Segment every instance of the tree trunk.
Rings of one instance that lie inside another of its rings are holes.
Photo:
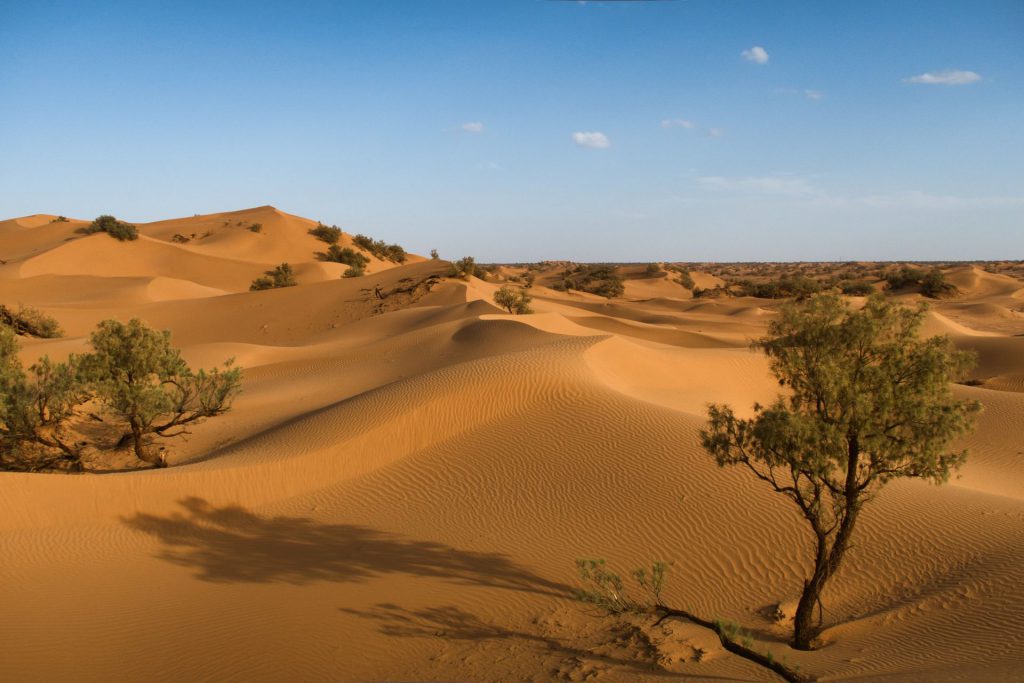
[[[810,580],[805,580],[803,589],[794,618],[794,625],[793,648],[800,650],[812,650],[812,641],[820,633],[820,622],[816,623],[814,619],[814,608],[819,603],[821,592],[829,576],[829,557],[827,536],[824,531],[819,531],[817,539],[817,548],[814,571]]]
[[[821,633],[821,620],[814,622],[814,609],[820,602],[821,594],[827,582],[838,568],[849,544],[859,511],[859,501],[855,499],[849,502],[830,550],[827,547],[827,537],[819,536],[814,574],[809,581],[805,581],[804,587],[794,619],[794,629],[793,648],[800,650],[811,650],[813,640]]]
[[[141,427],[133,417],[129,422],[130,424],[134,454],[141,460],[148,462],[143,447],[143,435]]]

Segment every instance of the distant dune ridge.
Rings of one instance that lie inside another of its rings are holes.
[[[720,470],[697,442],[707,402],[729,402],[738,409],[773,399],[778,389],[764,358],[748,349],[781,302],[742,296],[696,297],[677,271],[621,266],[624,296],[611,299],[583,291],[556,289],[567,266],[503,267],[487,280],[448,277],[448,262],[410,254],[404,265],[368,256],[365,277],[341,277],[347,266],[316,259],[327,246],[308,233],[318,222],[265,207],[141,224],[135,242],[75,232],[89,222],[43,215],[0,221],[0,304],[35,306],[61,323],[64,338],[21,338],[23,362],[83,352],[90,332],[100,320],[140,318],[156,329],[168,329],[190,364],[206,368],[232,356],[247,372],[234,409],[168,444],[170,468],[83,476],[0,472],[0,590],[3,681],[331,680],[660,681],[668,671],[702,679],[773,680],[770,673],[724,652],[710,633],[683,623],[614,625],[571,600],[576,557],[606,557],[624,572],[658,559],[671,563],[665,600],[744,625],[761,646],[828,680],[1015,680],[1024,665],[1024,281],[970,264],[942,268],[958,295],[932,301],[924,333],[945,335],[979,355],[972,381],[954,390],[985,405],[976,431],[962,441],[971,456],[959,476],[943,487],[907,481],[892,483],[864,513],[855,546],[825,596],[826,648],[810,653],[793,651],[771,613],[798,595],[810,540],[788,504],[737,471]],[[522,284],[530,273],[533,315],[508,316],[491,301],[498,286]],[[252,279],[285,261],[295,270],[297,286],[250,293]],[[728,284],[725,274],[691,265],[694,287],[711,290]],[[910,290],[894,296],[909,303],[923,298]]]

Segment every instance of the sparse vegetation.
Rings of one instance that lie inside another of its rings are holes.
[[[561,291],[575,290],[587,292],[610,298],[621,296],[624,292],[624,285],[622,277],[617,274],[614,266],[606,265],[579,264],[563,270],[562,279],[553,284],[552,288]]]
[[[75,408],[88,398],[78,378],[74,357],[66,363],[54,363],[45,357],[25,371],[18,357],[18,343],[14,332],[10,327],[0,324],[0,469],[33,471],[61,466],[77,471],[81,470],[81,446],[66,435],[66,424]]]
[[[261,233],[264,226],[260,223],[252,223],[247,228],[250,232],[257,233]]]
[[[487,279],[487,271],[476,263],[474,257],[470,256],[466,256],[451,264],[448,273],[448,277],[458,277],[466,280],[474,276],[480,279]]]
[[[361,272],[370,261],[370,259],[364,255],[349,247],[342,248],[333,243],[326,252],[322,252],[317,255],[320,260],[348,265]]]
[[[973,364],[973,354],[956,350],[949,337],[918,338],[925,309],[912,310],[886,301],[880,296],[870,297],[862,310],[854,311],[836,295],[822,294],[802,303],[792,302],[782,307],[779,318],[770,324],[768,335],[754,344],[768,356],[774,374],[791,392],[766,408],[755,404],[754,418],[738,419],[728,405],[709,406],[709,421],[701,436],[702,444],[720,466],[741,465],[775,491],[791,500],[805,519],[816,546],[811,576],[805,580],[794,621],[793,647],[808,650],[824,626],[813,618],[824,588],[839,567],[848,548],[862,507],[886,483],[896,478],[924,478],[940,484],[966,460],[966,452],[946,452],[951,440],[969,430],[979,404],[955,399],[948,386]]]
[[[191,238],[178,233],[172,236],[172,242],[182,244],[190,242]]]
[[[388,244],[380,240],[374,240],[362,234],[358,234],[353,237],[353,244],[359,248],[368,252],[380,259],[398,263],[404,263],[407,259],[406,251],[400,246],[396,244]]]
[[[495,303],[505,309],[511,314],[528,314],[533,312],[529,305],[532,300],[532,296],[523,289],[516,288],[506,285],[495,291],[493,298]]]
[[[658,263],[651,263],[646,266],[644,271],[644,275],[649,278],[665,276],[665,272]]]
[[[88,341],[94,350],[79,359],[80,373],[105,409],[124,424],[126,431],[118,445],[131,445],[137,458],[164,467],[166,463],[161,453],[152,453],[148,447],[147,435],[170,437],[187,433],[188,425],[226,412],[240,387],[241,369],[231,367],[234,361],[228,360],[222,368],[193,372],[181,357],[179,351],[170,345],[170,332],[152,330],[136,318],[125,324],[111,320],[101,322]]]
[[[35,470],[60,468],[82,471],[82,451],[87,447],[116,448],[130,444],[138,459],[160,466],[166,465],[162,452],[151,452],[148,436],[173,437],[187,432],[188,426],[227,411],[240,388],[241,370],[228,361],[223,367],[193,372],[181,358],[178,350],[170,347],[169,332],[155,332],[136,319],[125,325],[111,319],[100,323],[89,339],[93,351],[58,364],[45,357],[24,371],[17,356],[18,344],[12,328],[0,324],[0,469]],[[105,417],[93,416],[97,421],[119,432],[109,445],[84,439],[70,425],[79,407],[94,400]]]
[[[20,306],[16,312],[4,305],[0,304],[0,326],[6,326],[13,330],[15,334],[40,338],[52,338],[61,337],[63,333],[57,321],[53,318],[32,307]]]
[[[430,254],[431,259],[434,260],[439,260],[439,254],[437,250],[438,249],[431,249]]]
[[[56,217],[50,221],[50,223],[54,223],[69,222],[68,218],[64,216],[58,216]]]
[[[578,575],[584,587],[573,591],[577,600],[595,607],[605,614],[615,616],[630,614],[650,614],[657,617],[656,625],[669,618],[678,618],[713,631],[725,649],[774,672],[790,683],[807,683],[813,679],[799,673],[798,667],[790,667],[783,661],[777,660],[771,652],[755,650],[753,638],[735,623],[717,619],[709,621],[688,611],[668,607],[663,604],[661,595],[664,584],[667,567],[663,562],[654,562],[650,569],[636,569],[631,575],[642,595],[636,598],[619,575],[607,568],[604,560],[581,559],[576,561]]]
[[[871,283],[864,280],[846,280],[838,283],[837,285],[843,295],[852,296],[870,296],[875,292],[875,288]]]
[[[266,271],[264,276],[262,276],[253,281],[250,286],[250,291],[257,291],[294,286],[297,284],[295,280],[293,270],[289,264],[285,262],[276,267],[272,270]]]
[[[948,282],[940,269],[936,267],[926,271],[922,269],[910,266],[902,266],[897,269],[886,272],[883,276],[890,291],[898,291],[918,287],[921,294],[931,298],[938,298],[957,294],[958,290],[954,285]]]
[[[312,235],[324,242],[331,245],[337,244],[342,234],[341,229],[336,226],[329,226],[319,223],[316,227],[308,230],[308,234]]]
[[[132,241],[138,239],[138,231],[135,225],[121,221],[110,215],[101,215],[88,225],[78,229],[77,232],[88,235],[100,232],[105,232],[112,237],[120,241]]]

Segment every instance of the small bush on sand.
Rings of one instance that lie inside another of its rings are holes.
[[[505,309],[511,314],[525,314],[532,313],[532,309],[528,306],[532,298],[525,290],[511,287],[506,285],[500,288],[494,293],[493,298],[495,303]]]
[[[359,248],[370,253],[380,259],[398,263],[404,263],[407,259],[407,254],[403,247],[396,244],[388,244],[381,240],[375,240],[362,234],[358,234],[353,237],[353,244]]]
[[[458,277],[467,280],[471,277],[476,277],[480,279],[487,279],[487,271],[476,263],[474,257],[470,256],[466,256],[450,265],[448,273],[448,277]]]
[[[247,229],[254,233],[260,233],[263,227],[261,223],[252,223]]]
[[[341,229],[336,226],[329,226],[319,223],[316,227],[309,230],[307,233],[314,236],[318,239],[328,244],[337,244],[340,239],[342,233]]]
[[[869,296],[875,292],[874,286],[869,282],[862,280],[841,281],[838,286],[843,294],[849,296]]]
[[[265,272],[265,275],[253,281],[250,287],[250,291],[256,291],[294,286],[297,284],[294,278],[294,272],[289,264],[285,262],[276,267],[275,269]]]
[[[77,232],[84,234],[93,234],[99,232],[105,232],[112,237],[120,241],[132,241],[138,239],[138,232],[135,225],[120,221],[113,216],[109,215],[101,215],[88,225],[78,229]]]
[[[61,337],[63,333],[57,321],[53,318],[32,307],[19,306],[17,311],[11,310],[7,306],[0,304],[0,324],[10,327],[15,334],[40,338],[54,338]]]
[[[369,263],[370,259],[364,255],[349,247],[342,248],[337,245],[331,245],[326,252],[318,254],[319,258],[324,261],[348,265],[361,271]]]
[[[68,218],[64,216],[58,216],[53,219],[49,222],[52,223],[69,222]]]

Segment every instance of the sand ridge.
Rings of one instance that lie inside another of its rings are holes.
[[[674,623],[654,632],[614,630],[570,599],[576,557],[606,557],[624,571],[657,559],[672,563],[665,598],[711,617],[735,619],[752,629],[759,644],[830,680],[1011,680],[1024,666],[1024,561],[1024,457],[1018,437],[1024,427],[1024,351],[1008,317],[995,327],[971,322],[1012,306],[1013,282],[973,268],[950,273],[965,294],[933,305],[927,328],[979,353],[978,385],[954,389],[986,406],[977,431],[962,441],[972,454],[960,477],[942,488],[914,481],[892,484],[865,510],[859,543],[826,595],[828,647],[814,653],[794,653],[764,610],[796,597],[809,541],[792,509],[739,471],[719,469],[697,445],[706,402],[727,401],[741,411],[779,391],[763,358],[747,347],[772,317],[779,302],[745,298],[693,300],[680,285],[656,278],[628,280],[626,298],[613,300],[535,285],[532,316],[506,316],[490,302],[498,282],[446,280],[447,263],[412,257],[406,265],[373,263],[368,277],[344,279],[312,255],[320,243],[305,233],[315,222],[262,207],[140,225],[139,242],[123,245],[102,234],[65,240],[75,227],[44,216],[0,222],[0,253],[21,254],[0,270],[0,299],[40,307],[60,320],[67,338],[25,342],[23,359],[81,351],[97,320],[136,317],[170,331],[189,363],[208,366],[232,356],[246,369],[245,387],[233,410],[171,445],[170,469],[78,476],[1,473],[0,546],[5,651],[0,678],[14,680],[317,680],[656,681],[671,671],[699,679],[772,680],[764,671],[726,654],[700,630]],[[262,292],[246,291],[260,271],[285,259],[297,266],[299,286]],[[173,235],[215,234],[181,245]],[[693,273],[706,286],[719,278]]]

